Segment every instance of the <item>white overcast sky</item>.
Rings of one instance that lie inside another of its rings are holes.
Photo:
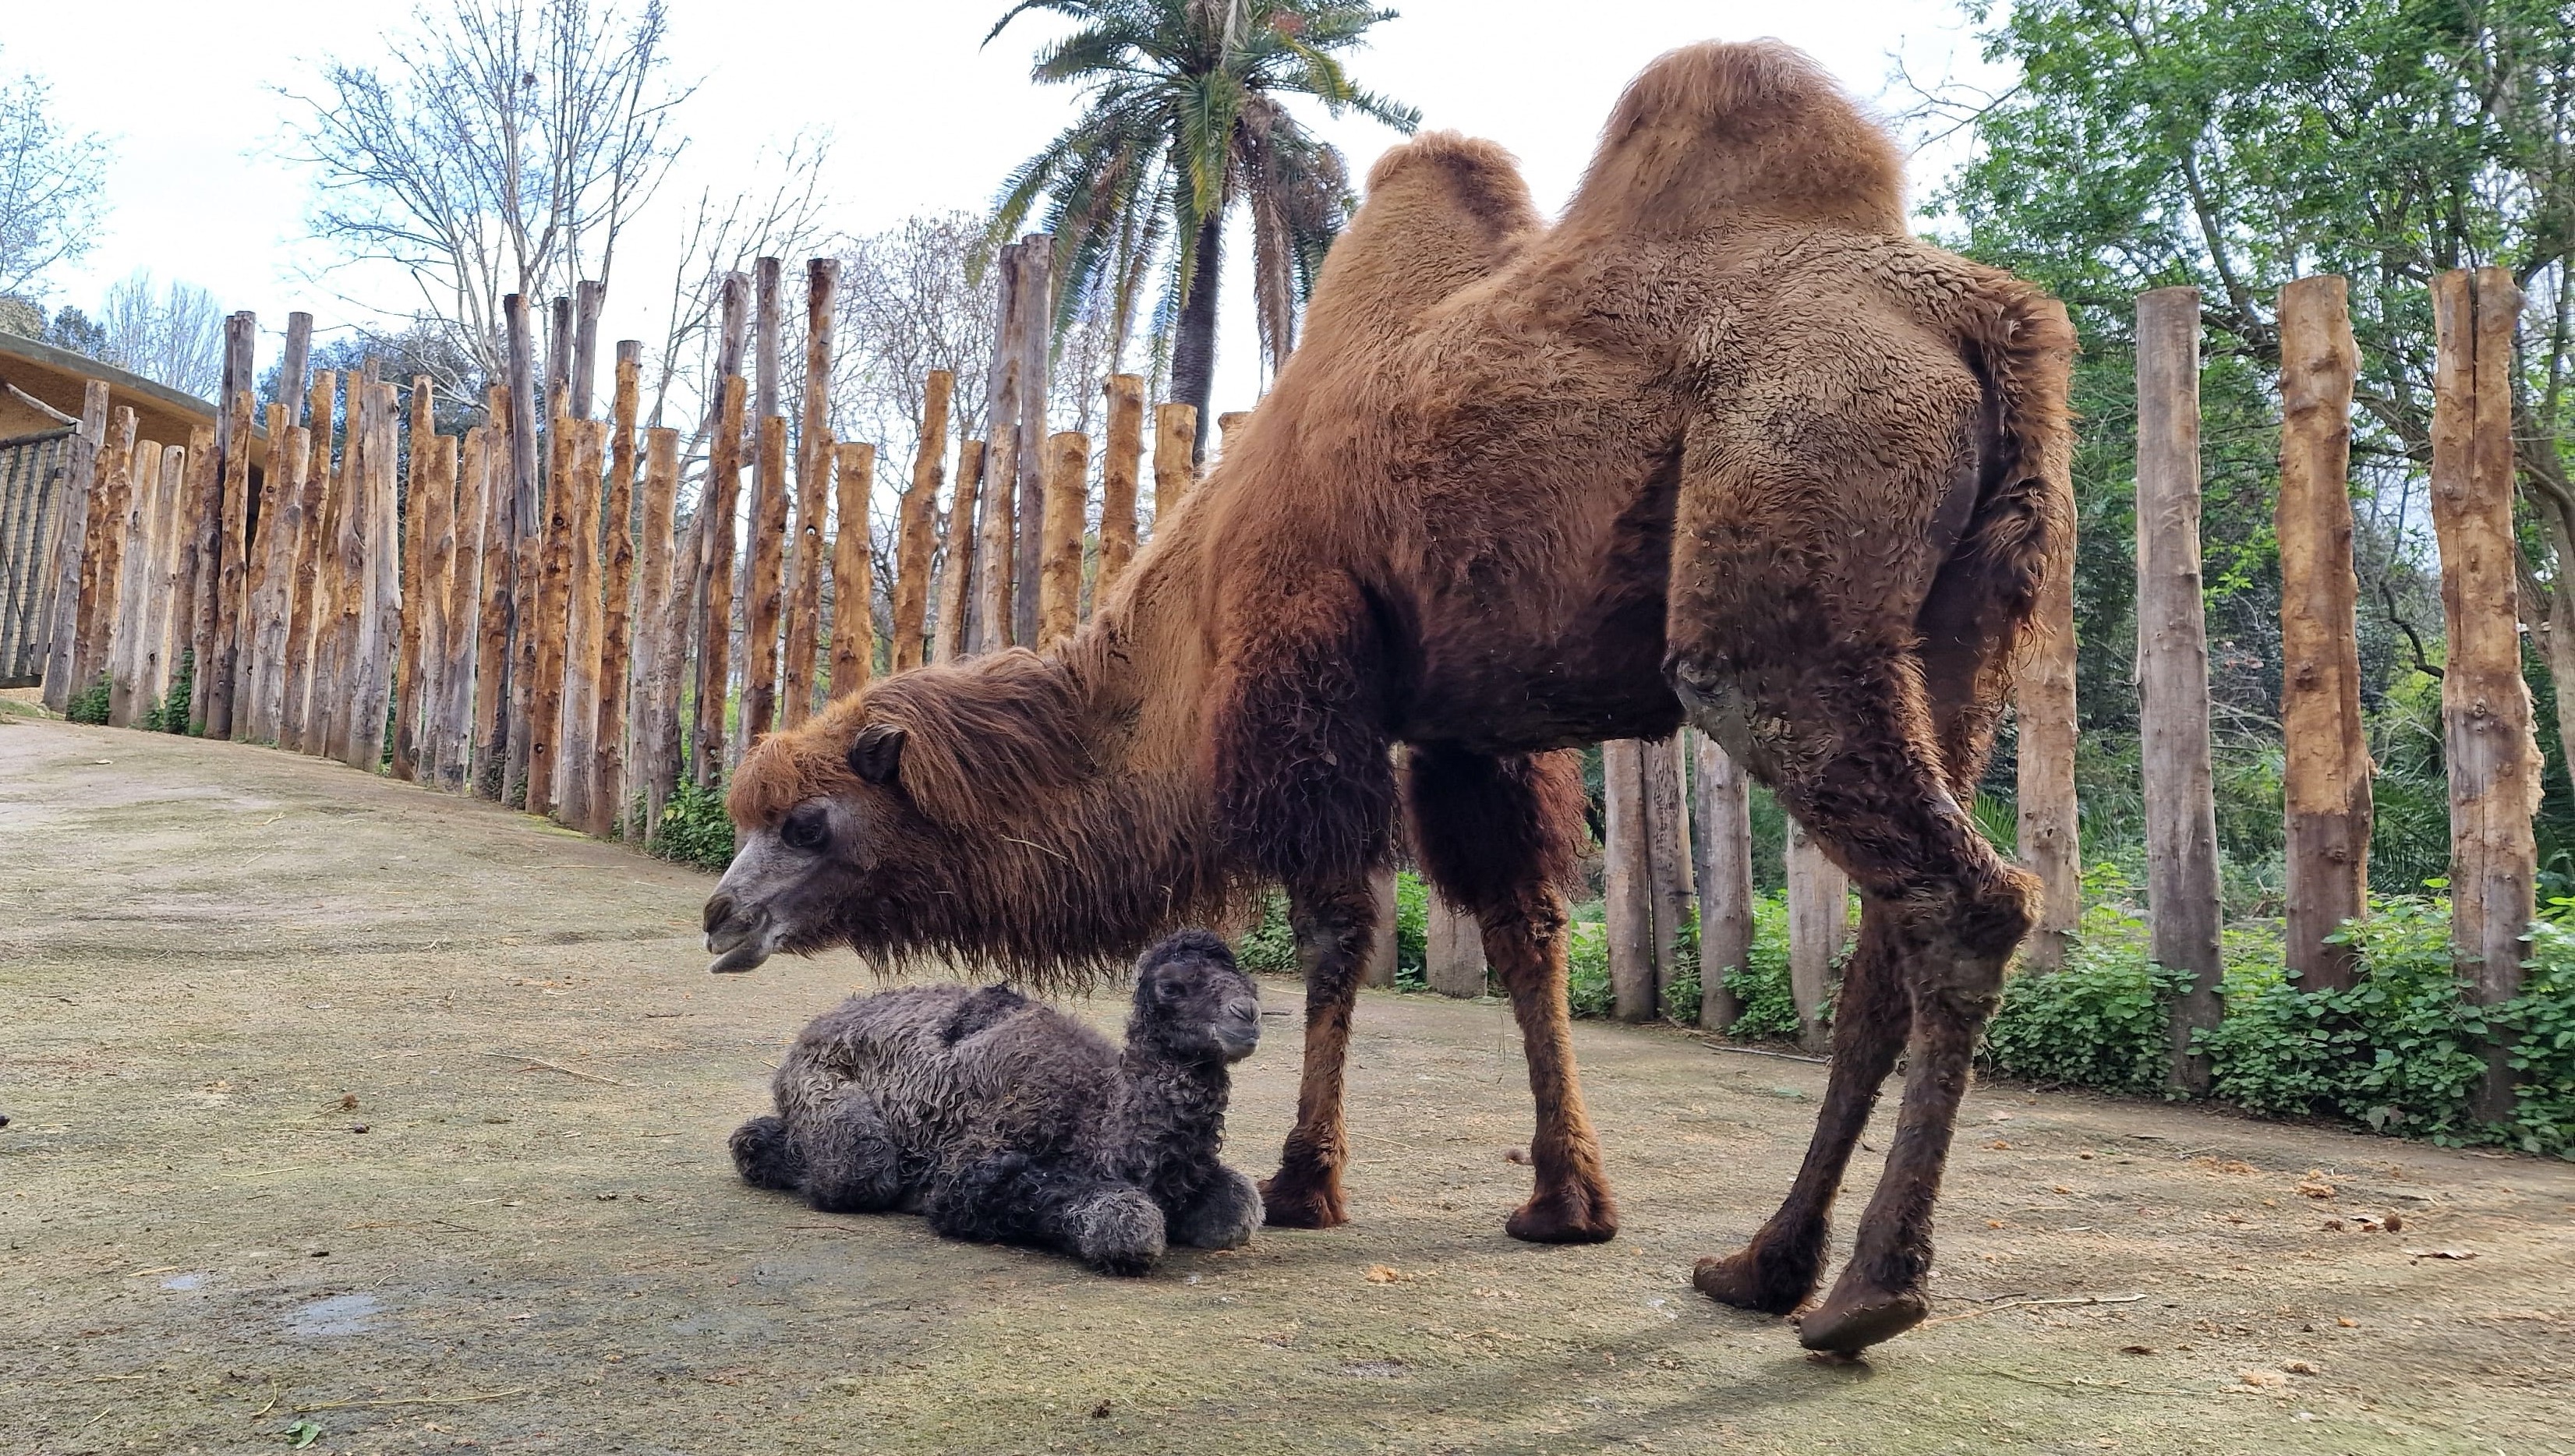
[[[364,320],[369,303],[404,312],[412,299],[396,278],[338,270],[307,235],[311,177],[287,159],[288,89],[309,89],[318,58],[369,59],[382,32],[412,24],[413,6],[372,0],[260,0],[248,7],[128,0],[116,5],[13,6],[0,40],[0,70],[42,73],[66,126],[111,137],[108,235],[81,267],[54,279],[49,302],[95,310],[108,285],[140,267],[210,288],[224,308],[259,312],[264,367],[290,309],[310,309],[324,330]],[[657,338],[678,210],[709,184],[722,196],[767,146],[808,128],[830,128],[836,141],[825,183],[838,229],[865,234],[919,212],[984,208],[1002,176],[1071,118],[1077,93],[1028,82],[1031,49],[1061,23],[1028,16],[988,47],[980,44],[1003,0],[672,0],[675,71],[704,81],[681,115],[689,153],[622,253],[603,328],[607,337]],[[1348,64],[1361,83],[1421,108],[1424,125],[1495,138],[1518,155],[1542,209],[1567,197],[1619,87],[1655,53],[1691,40],[1776,35],[1811,52],[1863,101],[1883,97],[1898,55],[1918,80],[1986,75],[1954,0],[1813,0],[1787,7],[1657,0],[1395,0],[1399,11]],[[1248,409],[1260,387],[1249,294],[1230,286],[1221,343],[1218,409]],[[1349,157],[1354,178],[1393,137],[1374,122],[1315,120]],[[1917,155],[1911,180],[1917,196],[1958,159],[1952,146]]]

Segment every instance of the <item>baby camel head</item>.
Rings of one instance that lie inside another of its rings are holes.
[[[1261,1027],[1258,984],[1239,967],[1223,939],[1202,928],[1174,933],[1149,949],[1137,964],[1133,1012],[1127,1027],[1128,1046],[1178,1060],[1238,1062],[1257,1048]]]

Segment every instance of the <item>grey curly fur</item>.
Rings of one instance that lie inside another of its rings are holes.
[[[1220,1161],[1231,1064],[1254,1049],[1260,1028],[1257,988],[1217,935],[1189,929],[1159,942],[1140,959],[1124,1050],[1083,1024],[1003,986],[924,985],[853,997],[808,1025],[773,1080],[777,1114],[753,1119],[733,1133],[730,1150],[751,1185],[800,1193],[825,1212],[922,1211],[944,1236],[1059,1248],[1103,1273],[1143,1274],[1172,1243],[1226,1249],[1246,1243],[1264,1213],[1252,1180]]]

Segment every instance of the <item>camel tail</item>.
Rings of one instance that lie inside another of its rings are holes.
[[[1681,48],[1659,57],[1632,81],[1612,113],[1590,167],[1563,219],[1567,225],[1672,235],[1766,220],[1844,225],[1900,237],[1904,232],[1901,158],[1886,132],[1863,113],[1811,57],[1782,42],[1767,39],[1743,43],[1708,42]]]

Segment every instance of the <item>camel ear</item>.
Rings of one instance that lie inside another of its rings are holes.
[[[879,723],[870,725],[860,730],[848,751],[848,764],[860,778],[871,783],[884,784],[892,782],[897,773],[907,730],[899,726]]]

